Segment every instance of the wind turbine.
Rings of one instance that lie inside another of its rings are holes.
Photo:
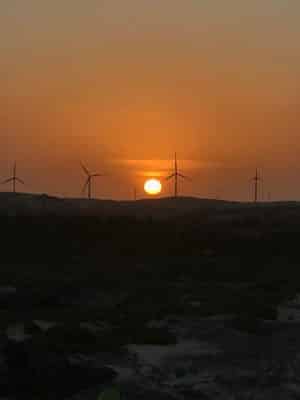
[[[254,202],[257,203],[258,199],[258,185],[260,180],[261,182],[261,179],[258,172],[258,170],[256,167],[256,172],[255,176],[250,180],[254,181]]]
[[[81,166],[83,170],[87,177],[87,178],[83,187],[82,192],[84,193],[86,190],[87,188],[88,196],[89,201],[92,197],[92,182],[94,178],[104,176],[101,174],[91,174],[89,170],[81,163]]]
[[[189,179],[188,177],[180,173],[178,170],[177,155],[175,151],[174,166],[174,172],[165,179],[169,180],[174,178],[174,197],[177,198],[178,196],[178,178]]]
[[[13,193],[16,193],[16,183],[20,183],[24,185],[25,184],[23,180],[17,177],[17,165],[15,161],[13,168],[13,176],[9,178],[2,182],[2,184],[6,184],[12,182],[12,189]]]

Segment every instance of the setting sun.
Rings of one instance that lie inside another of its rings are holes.
[[[162,187],[161,182],[157,179],[150,179],[145,182],[144,187],[145,192],[150,195],[156,195],[160,193],[162,189]]]

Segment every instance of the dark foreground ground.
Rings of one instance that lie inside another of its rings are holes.
[[[136,215],[85,217],[42,216],[38,217],[1,217],[0,222],[1,235],[0,340],[0,398],[23,399],[96,399],[105,388],[116,387],[125,399],[300,399],[300,302],[297,297],[300,290],[300,206],[296,204],[279,204],[254,206],[235,204],[199,208],[172,215]]]

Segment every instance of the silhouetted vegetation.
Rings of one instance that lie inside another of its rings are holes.
[[[155,326],[149,322],[188,317],[196,318],[229,313],[232,317],[228,322],[230,328],[254,335],[270,335],[273,328],[264,326],[264,320],[276,320],[278,304],[294,297],[299,290],[300,280],[298,239],[300,232],[300,207],[295,205],[249,206],[233,206],[198,210],[181,217],[171,218],[103,217],[99,218],[29,217],[2,218],[0,222],[2,234],[1,249],[1,285],[15,287],[16,291],[0,290],[0,320],[2,330],[12,323],[24,323],[25,333],[30,336],[21,352],[24,360],[30,353],[31,364],[43,364],[79,354],[94,355],[99,353],[126,354],[128,344],[154,344],[167,345],[176,344],[177,338],[168,325]],[[37,320],[52,321],[57,324],[44,330],[38,325]],[[15,357],[10,354],[10,367],[13,377],[17,370]],[[58,368],[68,375],[69,367],[61,361]],[[40,377],[46,382],[48,372]],[[77,373],[75,368],[71,375]]]
[[[229,311],[242,312],[265,304],[266,310],[271,310],[273,306],[297,291],[299,284],[299,260],[298,239],[300,231],[300,207],[286,207],[266,207],[231,208],[218,211],[198,212],[186,217],[164,220],[152,218],[139,219],[130,217],[116,218],[1,218],[2,233],[1,272],[3,285],[11,285],[19,287],[17,294],[1,299],[3,317],[9,304],[9,315],[41,317],[41,313],[52,319],[59,320],[95,317],[118,322],[123,318],[145,320],[172,313],[210,314]],[[95,304],[66,306],[66,302],[79,298],[86,288],[107,292],[114,300],[110,306],[100,302]],[[225,282],[248,283],[241,292],[237,287],[224,286]],[[192,307],[181,299],[185,297],[200,302],[199,307]]]

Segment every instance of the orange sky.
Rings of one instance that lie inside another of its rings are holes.
[[[59,195],[79,196],[84,177],[78,164],[82,160],[93,170],[106,173],[107,177],[98,180],[95,195],[107,198],[131,198],[134,185],[141,196],[145,176],[155,175],[166,176],[171,168],[173,155],[176,150],[183,172],[192,177],[192,181],[183,183],[182,194],[247,200],[250,196],[249,179],[258,165],[265,178],[265,193],[270,192],[273,199],[300,198],[300,185],[295,184],[300,172],[299,98],[300,36],[300,2],[272,0],[245,2],[233,0],[227,2],[186,0],[152,0],[52,1],[46,5],[36,0],[19,1],[11,0],[0,4],[0,49],[1,53],[0,74],[0,173],[3,179],[10,173],[12,163],[16,158],[28,192],[47,192]],[[162,195],[171,194],[171,186],[166,182]]]

